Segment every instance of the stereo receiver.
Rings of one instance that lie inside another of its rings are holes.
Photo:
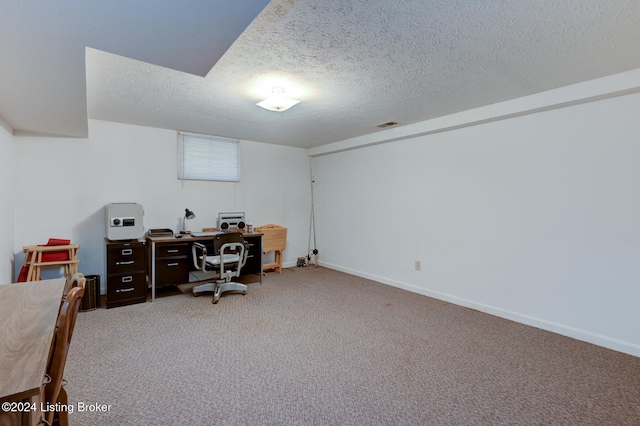
[[[245,217],[244,212],[237,212],[233,213],[219,213],[218,218],[217,224],[218,230],[223,231],[244,230],[245,226]]]

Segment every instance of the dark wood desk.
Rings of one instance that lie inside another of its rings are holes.
[[[45,375],[57,319],[66,282],[65,278],[0,285],[0,402],[23,401],[38,402]]]
[[[175,285],[199,282],[190,278],[190,272],[195,269],[192,258],[191,246],[193,242],[201,242],[205,244],[213,239],[213,235],[197,236],[185,235],[181,238],[171,237],[146,237],[148,255],[147,259],[148,275],[152,291],[151,302],[155,299],[156,288],[166,285]],[[242,275],[259,274],[262,283],[262,265],[263,233],[242,233],[249,246],[249,251],[246,265],[241,270]]]

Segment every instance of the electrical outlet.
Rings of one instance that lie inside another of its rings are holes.
[[[420,271],[421,271],[421,261],[419,260],[415,260],[415,270]]]

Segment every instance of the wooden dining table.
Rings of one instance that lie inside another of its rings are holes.
[[[31,402],[39,406],[39,398],[44,381],[57,319],[63,296],[66,278],[6,284],[0,285],[0,403],[13,402]],[[31,423],[35,413],[24,413],[18,417],[24,419],[19,423]],[[14,414],[0,409],[0,417]],[[10,406],[3,403],[2,408]]]

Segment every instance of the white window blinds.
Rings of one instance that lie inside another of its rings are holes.
[[[220,137],[178,132],[178,178],[185,180],[208,180],[238,182],[240,178],[240,165],[239,140]]]

